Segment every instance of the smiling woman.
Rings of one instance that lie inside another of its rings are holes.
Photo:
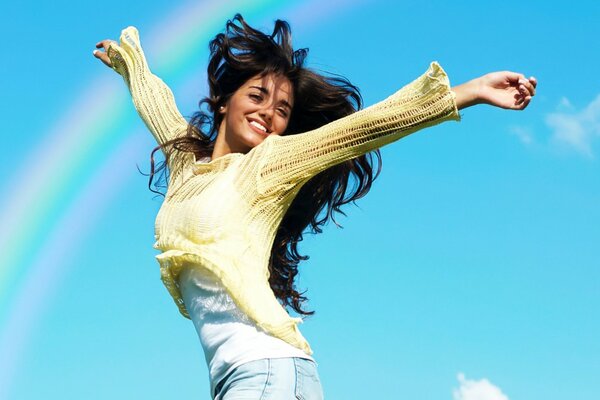
[[[263,76],[255,76],[243,84],[231,97],[225,105],[219,107],[219,113],[224,116],[220,126],[212,157],[216,158],[229,153],[246,153],[259,144],[270,135],[281,135],[285,133],[292,110],[293,98],[292,82],[284,76],[270,73]]]
[[[210,95],[200,102],[200,109],[188,124],[178,111],[171,91],[147,66],[137,29],[130,27],[123,31],[120,44],[107,40],[98,44],[108,52],[95,55],[122,75],[131,92],[134,105],[159,144],[167,157],[164,172],[168,174],[168,190],[156,220],[156,244],[163,282],[183,315],[193,320],[209,366],[212,398],[219,399],[322,399],[322,391],[311,348],[297,327],[302,319],[289,316],[287,307],[304,316],[313,313],[302,308],[305,297],[294,286],[300,260],[307,258],[299,254],[297,246],[306,230],[317,232],[345,204],[366,195],[374,179],[373,157],[380,163],[378,148],[419,130],[450,120],[460,120],[458,109],[482,102],[511,109],[525,109],[535,91],[536,81],[508,71],[490,74],[451,89],[446,72],[434,61],[425,73],[385,100],[362,111],[359,90],[343,78],[323,76],[304,67],[307,50],[292,50],[289,25],[278,20],[271,36],[253,29],[238,15],[210,42],[211,56],[208,68]]]

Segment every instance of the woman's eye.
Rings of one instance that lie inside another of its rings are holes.
[[[262,96],[258,94],[250,94],[249,97],[253,100],[258,101],[262,101]]]
[[[280,108],[277,109],[277,110],[281,116],[286,117],[287,117],[288,114],[286,109]]]

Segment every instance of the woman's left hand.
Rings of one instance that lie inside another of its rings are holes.
[[[496,72],[485,75],[480,78],[480,86],[479,97],[481,102],[506,109],[521,110],[526,108],[535,94],[537,81],[533,76],[526,80],[525,75],[508,71],[501,72]]]
[[[528,79],[522,74],[509,71],[503,71],[490,73],[458,86],[453,89],[456,94],[457,105],[459,109],[482,103],[491,105],[506,109],[519,110],[526,109],[536,91],[537,81],[533,76]]]

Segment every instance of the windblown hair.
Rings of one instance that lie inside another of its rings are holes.
[[[293,50],[290,26],[286,21],[276,20],[272,35],[268,35],[249,26],[238,13],[233,19],[227,22],[225,32],[217,35],[210,43],[210,58],[207,70],[210,95],[199,102],[200,109],[191,118],[186,135],[167,142],[152,151],[149,187],[153,192],[160,193],[152,188],[153,177],[162,171],[154,185],[156,189],[165,188],[168,181],[168,161],[173,149],[193,153],[199,158],[211,155],[223,115],[218,111],[247,80],[258,75],[262,76],[273,73],[287,77],[291,81],[294,92],[294,105],[285,135],[301,134],[353,113],[362,107],[362,98],[358,89],[342,76],[322,75],[303,66],[309,49]],[[269,284],[275,295],[284,306],[291,307],[299,314],[309,315],[315,312],[303,310],[302,304],[308,299],[296,289],[294,280],[298,272],[298,264],[309,256],[299,254],[298,243],[303,240],[303,233],[322,233],[322,228],[330,219],[337,225],[334,213],[345,215],[341,207],[364,196],[370,189],[381,168],[381,159],[379,151],[375,151],[334,166],[316,175],[303,186],[289,208],[278,229],[271,252],[269,264]],[[165,148],[166,160],[155,169],[153,154],[161,148]]]

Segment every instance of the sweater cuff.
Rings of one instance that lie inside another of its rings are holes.
[[[130,26],[122,30],[120,37],[120,43],[111,43],[107,50],[107,55],[111,61],[113,70],[120,74],[128,83],[130,79],[130,73],[134,67],[135,68],[148,69],[145,59],[145,56],[141,47],[140,43],[138,30],[134,26]]]
[[[432,61],[425,75],[428,78],[425,82],[424,86],[428,86],[428,90],[443,90],[448,92],[449,98],[452,104],[452,113],[447,118],[451,120],[461,121],[461,117],[456,102],[456,94],[451,89],[449,78],[444,70],[437,61]]]

